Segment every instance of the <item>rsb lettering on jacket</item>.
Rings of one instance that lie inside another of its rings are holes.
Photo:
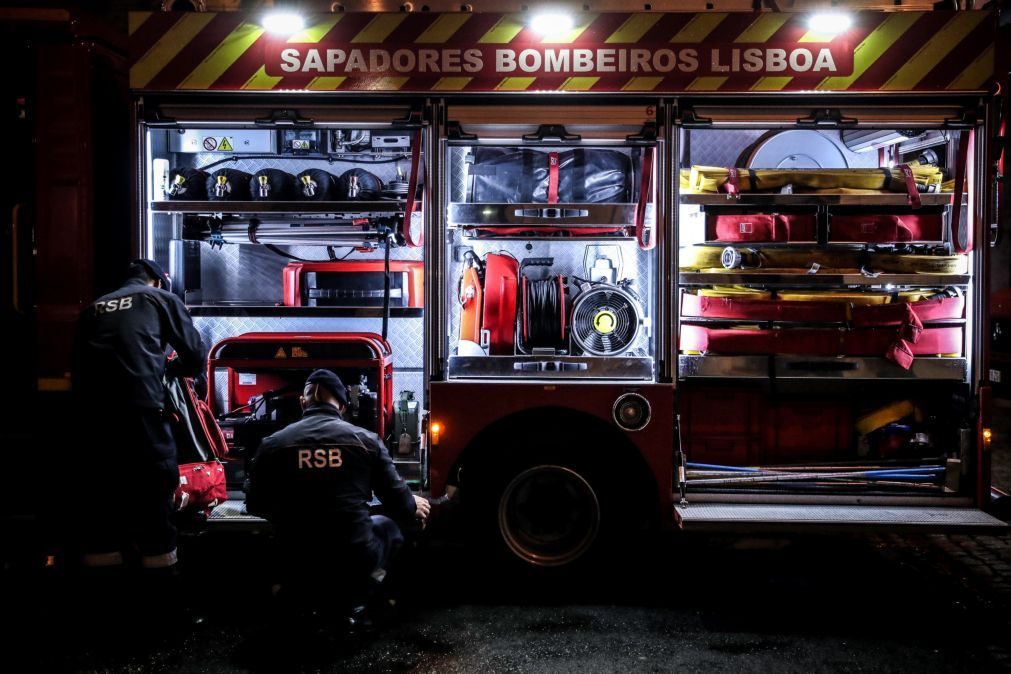
[[[342,455],[340,448],[334,447],[328,448],[307,448],[299,449],[297,453],[297,465],[298,469],[314,469],[337,468],[341,467],[343,463]]]

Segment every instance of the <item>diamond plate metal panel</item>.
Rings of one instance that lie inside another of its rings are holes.
[[[333,332],[337,333],[358,332],[368,332],[381,333],[381,319],[375,318],[313,317],[289,317],[285,316],[263,317],[219,317],[197,316],[193,320],[206,345],[213,345],[225,338],[252,332]],[[394,377],[393,382],[395,394],[402,390],[413,390],[419,398],[424,398],[424,384],[422,370],[424,363],[424,320],[420,318],[391,318],[388,338],[393,352]],[[222,374],[216,374],[215,387],[220,391],[227,386]],[[221,410],[228,408],[227,400],[215,400]]]
[[[968,508],[936,507],[907,507],[878,505],[868,506],[835,505],[692,504],[687,506],[675,506],[678,517],[685,526],[697,523],[739,523],[856,525],[860,526],[889,525],[928,527],[1006,528],[1005,523],[981,511]]]
[[[200,248],[202,301],[207,303],[231,301],[261,302],[268,305],[281,303],[283,295],[283,284],[282,271],[291,260],[275,253],[262,246],[251,244],[226,245],[220,249],[213,249],[204,242]],[[295,256],[307,260],[329,261],[325,247],[317,246],[280,247]],[[348,249],[337,249],[338,258],[354,261],[383,259],[383,249],[365,253]],[[423,248],[400,247],[391,250],[391,260],[422,260]]]

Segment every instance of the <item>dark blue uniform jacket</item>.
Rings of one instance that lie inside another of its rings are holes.
[[[129,279],[119,290],[101,297],[83,310],[77,324],[74,347],[73,372],[73,389],[79,403],[91,408],[108,409],[127,408],[155,410],[165,408],[164,378],[168,347],[176,351],[175,375],[196,376],[202,371],[206,355],[200,337],[182,301],[170,292],[147,285],[142,279]]]
[[[387,515],[399,522],[409,522],[416,512],[416,505],[410,489],[398,474],[388,451],[377,435],[342,420],[334,407],[323,404],[307,408],[302,419],[264,439],[250,468],[246,509],[283,527],[310,530],[321,527],[353,545],[367,544],[372,537],[369,503],[374,492],[381,502]]]

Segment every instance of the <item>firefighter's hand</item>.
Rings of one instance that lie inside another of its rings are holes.
[[[422,528],[426,526],[429,514],[430,514],[431,506],[428,500],[422,497],[416,495],[414,496],[416,507],[416,511],[415,515],[421,524]]]

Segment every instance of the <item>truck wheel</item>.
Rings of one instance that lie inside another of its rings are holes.
[[[586,477],[575,469],[563,465],[543,464],[523,469],[507,482],[499,497],[497,513],[499,533],[508,550],[525,563],[539,567],[559,567],[571,564],[580,558],[592,548],[600,533],[601,523],[601,506],[597,491]]]

